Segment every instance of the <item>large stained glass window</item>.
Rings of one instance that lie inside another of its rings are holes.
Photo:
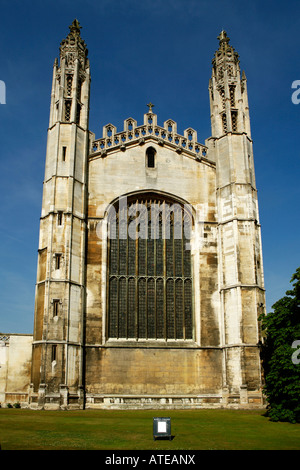
[[[143,195],[133,198],[121,198],[110,210],[108,216],[108,268],[107,309],[108,313],[107,332],[108,338],[131,339],[165,339],[188,340],[193,338],[193,313],[190,238],[192,226],[192,213],[186,206],[153,194]]]

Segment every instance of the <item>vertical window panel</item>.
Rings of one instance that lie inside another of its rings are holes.
[[[138,242],[138,271],[139,275],[146,275],[146,262],[147,258],[146,257],[147,251],[146,246],[147,248],[147,240],[145,239],[139,239]]]
[[[128,275],[135,275],[136,273],[136,240],[129,238],[128,239]]]
[[[113,273],[114,275],[118,273],[118,240],[116,239],[110,239],[109,244],[110,242],[110,267],[109,267],[111,276]]]
[[[166,221],[167,228],[166,229],[166,241],[165,239],[166,249],[165,257],[166,259],[166,272],[167,276],[173,276],[174,267],[174,263],[173,242],[174,244],[173,235],[173,221],[169,219],[169,220]]]
[[[151,215],[148,219],[149,222],[148,225],[147,248],[147,274],[148,276],[152,276],[156,273],[154,273],[155,267],[155,248],[154,246],[155,240],[152,235],[153,235],[151,231]],[[151,209],[149,206],[149,213]]]
[[[192,310],[192,283],[190,279],[185,280],[184,289],[184,297],[185,301],[184,306],[184,313],[185,317],[184,319],[185,335],[185,339],[191,339],[193,336]]]
[[[176,280],[175,285],[175,316],[176,338],[179,339],[183,339],[184,337],[183,318],[184,314],[183,309],[184,300],[183,295],[183,282],[180,278],[180,280]]]
[[[119,305],[119,311],[118,320],[119,326],[118,337],[123,338],[127,337],[127,298],[126,279],[123,277],[119,279],[119,299],[118,297]]]
[[[119,249],[119,274],[127,275],[127,227],[126,223],[123,219],[120,223],[120,228]]]
[[[166,310],[167,332],[167,339],[170,339],[175,338],[174,323],[174,306],[175,308],[174,301],[174,283],[173,279],[168,279],[166,285]]]
[[[175,276],[181,276],[183,275],[182,256],[183,258],[182,244],[182,240],[180,239],[175,239],[174,242],[174,251],[175,271]]]
[[[155,317],[155,283],[153,278],[149,278],[147,284],[147,334],[148,338],[154,338],[156,337],[155,330],[156,332]]]
[[[135,294],[135,279],[131,277],[128,281],[128,329],[127,336],[130,338],[135,338],[136,336],[136,315]]]
[[[159,278],[156,282],[156,315],[157,319],[156,336],[157,338],[162,339],[165,337],[165,324],[164,303],[164,283],[163,279]]]
[[[192,222],[190,217],[185,212],[184,216],[183,233],[183,274],[186,278],[191,276],[191,248],[190,246],[191,238]]]
[[[162,238],[162,221],[160,216],[160,220],[158,222],[158,237],[160,237],[155,240],[156,248],[156,275],[161,277],[164,273],[164,242]]]
[[[140,278],[138,281],[138,337],[141,338],[146,338],[146,282],[145,278]]]
[[[113,338],[117,338],[118,334],[118,326],[117,322],[118,316],[118,280],[115,278],[111,278],[109,282],[109,337]]]

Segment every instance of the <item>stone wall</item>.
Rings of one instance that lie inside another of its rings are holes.
[[[8,403],[13,404],[18,403],[22,406],[26,406],[28,403],[29,391],[31,377],[32,345],[33,335],[11,334],[0,334],[0,402],[1,406]]]

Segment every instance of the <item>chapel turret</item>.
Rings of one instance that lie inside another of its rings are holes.
[[[56,58],[54,63],[50,121],[50,127],[58,121],[67,122],[74,122],[87,130],[88,124],[89,96],[90,78],[90,69],[88,56],[88,50],[84,41],[81,37],[79,22],[75,19],[69,27],[70,31],[66,38],[62,40],[60,47],[60,64]]]
[[[229,43],[230,39],[227,35],[225,31],[222,31],[218,37],[219,41],[219,49],[216,51],[212,61],[212,76],[209,84],[211,113],[212,135],[218,137],[229,132],[245,132],[251,138],[248,101],[246,81],[246,76],[244,71],[241,73],[239,62],[239,55]]]
[[[83,322],[83,314],[85,294],[85,256],[87,165],[89,142],[88,120],[89,112],[90,72],[86,45],[80,34],[80,25],[75,19],[69,28],[70,32],[61,43],[60,58],[54,61],[49,125],[48,132],[42,210],[40,224],[36,294],[33,351],[32,386],[33,391],[38,393],[38,403],[44,403],[45,393],[59,393],[61,403],[65,402],[69,393],[73,393],[75,401],[82,402]]]
[[[260,361],[257,347],[260,337],[257,319],[264,304],[264,282],[263,277],[261,239],[257,195],[254,170],[253,147],[251,136],[247,90],[245,73],[240,71],[239,55],[230,44],[230,40],[224,30],[219,35],[219,47],[212,60],[212,76],[209,82],[212,138],[208,139],[210,156],[216,163],[216,192],[218,228],[218,258],[220,303],[223,314],[223,344],[226,349],[226,369],[223,382],[224,392],[228,387],[229,393],[237,392],[246,397],[248,391],[260,383]],[[235,348],[230,347],[234,344]]]

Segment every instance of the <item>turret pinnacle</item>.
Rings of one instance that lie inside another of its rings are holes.
[[[72,66],[74,63],[74,61],[77,57],[81,63],[82,68],[84,69],[88,63],[86,60],[88,54],[88,50],[85,42],[80,35],[80,31],[81,27],[77,19],[74,19],[72,23],[69,27],[70,31],[66,39],[62,40],[60,48],[60,55],[61,61],[64,57],[66,59],[67,65]]]
[[[69,33],[65,39],[63,39],[60,45],[60,62],[56,59],[54,63],[52,93],[50,119],[50,127],[59,121],[67,123],[73,122],[87,129],[88,115],[88,107],[90,79],[89,61],[87,57],[88,53],[87,47],[80,34],[81,27],[77,19],[74,19],[72,23],[69,27]]]
[[[227,35],[226,31],[222,30],[218,37],[219,43],[219,48],[216,52],[213,59],[213,65],[221,65],[224,61],[224,59],[229,62],[237,64],[239,63],[239,58],[238,54],[235,50],[229,43],[230,39]]]
[[[229,133],[236,132],[245,132],[250,136],[250,130],[248,109],[248,105],[245,74],[241,75],[239,63],[239,55],[229,43],[230,39],[223,29],[218,37],[219,43],[219,48],[215,53],[212,62],[212,76],[209,84],[211,105],[212,135],[219,136]]]

